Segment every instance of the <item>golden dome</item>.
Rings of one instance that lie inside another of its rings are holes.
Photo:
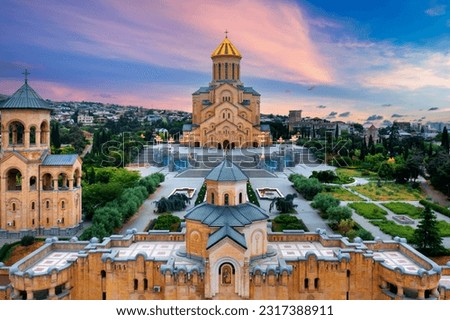
[[[240,58],[243,58],[237,49],[230,41],[226,36],[225,38],[214,51],[211,56],[211,58],[217,57],[220,56],[232,56]]]

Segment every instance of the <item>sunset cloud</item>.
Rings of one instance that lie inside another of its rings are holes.
[[[53,37],[33,39],[49,46],[55,46],[88,54],[116,59],[132,59],[160,66],[206,72],[210,71],[209,55],[224,37],[224,30],[228,29],[230,39],[243,54],[243,75],[299,83],[332,83],[332,69],[328,67],[311,37],[307,20],[299,6],[290,2],[254,1],[250,0],[232,1],[227,6],[223,6],[221,1],[189,1],[183,2],[172,0],[161,2],[138,0],[131,4],[117,0],[103,0],[92,4],[91,11],[81,7],[73,7],[57,0],[47,14],[49,18],[59,22],[59,26],[72,33],[73,37],[66,39],[59,37],[58,41]],[[49,8],[32,3],[37,11],[49,10]],[[251,11],[252,19],[247,18]],[[59,33],[54,32],[57,39]],[[98,14],[104,11],[108,14]]]

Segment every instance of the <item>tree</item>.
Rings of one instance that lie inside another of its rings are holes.
[[[375,148],[375,146],[372,135],[369,135],[368,144],[368,149],[371,155],[374,155],[376,151]]]
[[[385,161],[380,166],[378,171],[378,175],[381,179],[388,180],[393,178],[394,174],[394,170],[393,165]]]
[[[341,221],[346,219],[350,219],[352,215],[351,209],[349,207],[345,206],[339,206],[335,207],[331,207],[327,209],[328,220],[329,220],[331,224],[338,225]]]
[[[59,127],[59,123],[55,121],[56,122],[52,122],[51,129],[51,134],[50,136],[51,144],[54,148],[59,149],[61,146],[60,131]]]
[[[417,228],[414,232],[414,236],[413,241],[419,251],[427,255],[431,255],[432,256],[441,254],[446,251],[442,243],[442,239],[439,233],[436,216],[431,210],[429,206],[426,206],[422,214],[422,218]]]
[[[294,212],[294,208],[298,206],[294,205],[293,202],[294,198],[298,197],[297,196],[296,194],[289,194],[285,197],[278,197],[273,199],[269,207],[269,213],[273,209],[274,205],[278,211],[282,213],[290,213]]]
[[[442,147],[447,154],[449,153],[450,144],[449,143],[449,137],[447,129],[447,127],[445,126],[442,133],[441,144]]]
[[[314,198],[311,204],[312,207],[316,209],[320,210],[321,214],[322,217],[326,219],[327,217],[327,210],[331,207],[335,207],[339,206],[340,202],[340,200],[335,198],[329,194],[322,193],[318,193]]]

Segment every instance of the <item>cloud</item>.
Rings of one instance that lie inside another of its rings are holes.
[[[431,107],[427,110],[430,111],[435,111],[439,109],[438,107]]]
[[[342,118],[349,117],[351,114],[351,112],[347,111],[347,112],[340,113],[339,116],[340,117],[344,117]]]
[[[441,16],[446,14],[446,5],[439,5],[426,9],[425,12],[428,16]]]
[[[389,103],[387,104],[383,104],[380,106],[385,107],[389,107],[393,105]]]
[[[401,118],[405,117],[405,115],[397,114],[392,114],[391,118]]]
[[[328,107],[324,105],[320,105],[318,106],[317,107],[317,108],[322,109],[324,109]]]
[[[333,111],[329,113],[326,118],[329,119],[335,119],[337,114],[339,113],[337,112]]]
[[[36,39],[29,39],[41,45],[45,45],[54,49],[73,51],[103,58],[132,60],[170,68],[178,68],[186,70],[210,72],[210,54],[223,39],[225,27],[230,31],[228,37],[242,54],[245,60],[245,72],[247,76],[306,84],[311,83],[323,84],[333,82],[332,68],[327,66],[327,62],[311,35],[310,27],[302,8],[294,2],[273,2],[269,0],[255,1],[249,0],[233,1],[231,5],[225,5],[219,0],[205,1],[199,0],[181,2],[177,0],[157,1],[137,0],[131,5],[121,0],[100,0],[92,4],[87,11],[85,6],[74,6],[55,0],[49,0],[47,6],[40,6],[30,1],[33,10],[51,20],[55,28],[50,36],[43,34]],[[264,33],[261,32],[261,21],[264,21]],[[308,63],[298,63],[298,61],[308,61]],[[251,12],[252,19],[247,15]]]
[[[372,121],[383,120],[383,116],[379,115],[372,115],[368,117],[366,121]]]

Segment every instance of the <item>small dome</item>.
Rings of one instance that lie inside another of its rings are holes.
[[[240,53],[237,49],[230,41],[226,36],[225,38],[214,51],[211,56],[211,58],[213,58],[221,56],[230,56],[239,58],[243,58],[242,57]]]

